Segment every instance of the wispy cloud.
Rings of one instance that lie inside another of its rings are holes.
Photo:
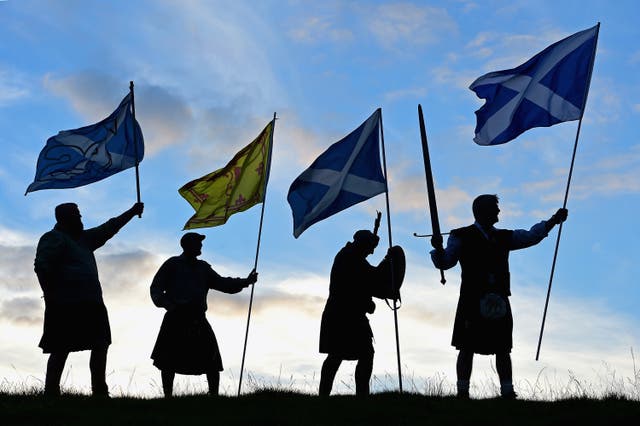
[[[402,45],[425,45],[434,43],[443,38],[457,34],[458,30],[456,22],[449,14],[446,9],[427,6],[420,6],[410,3],[394,3],[380,5],[370,10],[366,17],[368,29],[382,46],[386,48],[396,48]]]
[[[636,146],[624,155],[614,155],[598,159],[594,163],[580,166],[582,171],[580,180],[573,180],[571,190],[572,198],[581,199],[589,199],[618,196],[628,194],[640,193],[640,149]],[[549,177],[541,180],[527,181],[520,186],[518,191],[531,194],[535,193],[543,194],[541,201],[548,202],[559,202],[563,199],[567,176],[567,170],[558,170]]]
[[[29,95],[28,85],[26,84],[24,80],[16,71],[7,69],[0,67],[0,107],[5,106]]]
[[[480,32],[471,40],[467,44],[465,49],[469,54],[482,60],[482,69],[487,72],[513,68],[525,62],[533,56],[541,51],[549,45],[558,41],[570,35],[570,32],[565,32],[555,29],[550,29],[530,34],[509,33],[494,31],[484,31]]]
[[[305,43],[316,43],[324,41],[328,41],[332,43],[346,43],[351,42],[354,38],[353,32],[349,29],[343,28],[339,28],[331,17],[327,16],[312,16],[306,18],[294,27],[288,31],[289,37],[296,42]]]
[[[400,100],[421,98],[426,96],[427,92],[426,88],[422,87],[413,87],[411,88],[407,88],[386,92],[383,96],[386,101],[391,102],[395,102]]]
[[[434,79],[434,81],[443,86],[452,86],[462,90],[467,90],[469,86],[476,78],[480,77],[480,74],[475,70],[463,70],[461,71],[446,65],[442,66],[434,67],[430,72]]]

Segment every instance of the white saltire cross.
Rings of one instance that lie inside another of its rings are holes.
[[[329,189],[315,206],[304,218],[299,227],[294,230],[294,235],[300,235],[308,226],[315,219],[331,205],[343,190],[369,198],[386,191],[386,183],[361,177],[350,173],[350,169],[365,143],[373,131],[379,119],[379,114],[373,114],[367,121],[354,148],[350,154],[349,158],[341,170],[323,169],[307,169],[297,178],[300,180],[310,182],[318,183],[329,187]]]
[[[516,96],[486,120],[483,126],[475,136],[474,141],[481,145],[490,145],[492,140],[508,128],[516,111],[524,99],[528,100],[546,110],[551,115],[561,121],[568,121],[580,118],[581,109],[560,96],[539,82],[557,66],[560,61],[595,35],[595,27],[594,30],[578,33],[558,44],[544,56],[536,67],[535,72],[532,76],[520,74],[499,75],[486,78],[480,78],[470,86],[471,91],[476,87],[491,84],[500,84],[505,87],[518,92]]]

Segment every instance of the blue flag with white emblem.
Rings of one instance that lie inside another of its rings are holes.
[[[62,131],[48,139],[38,159],[34,181],[27,189],[26,193],[44,189],[74,188],[96,182],[128,168],[134,167],[142,160],[144,153],[143,136],[139,125],[132,113],[132,96],[130,92],[111,115],[98,123],[77,129]]]
[[[315,160],[290,186],[287,198],[293,212],[294,229],[293,233],[296,238],[311,225],[345,209],[386,191],[386,181],[381,169],[379,143],[381,110],[377,109],[366,121],[350,134],[332,145]]]
[[[536,127],[547,127],[563,122],[581,119],[589,86],[599,27],[599,24],[591,28],[572,35],[550,46],[523,64],[513,69],[488,73],[475,80],[469,88],[474,91],[479,98],[486,99],[485,104],[476,112],[477,120],[474,141],[480,145],[497,145],[511,141],[527,130]]]

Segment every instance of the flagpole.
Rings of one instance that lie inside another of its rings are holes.
[[[140,189],[139,176],[139,160],[137,142],[137,134],[135,113],[134,90],[134,85],[133,81],[130,81],[131,106],[132,110],[133,124],[133,139],[134,143],[135,163],[135,174],[136,184],[137,202],[140,203],[141,201]],[[141,212],[138,216],[141,218]]]
[[[264,193],[260,217],[256,251],[253,271],[257,270],[257,267],[259,255],[264,213],[266,202],[267,186],[270,173],[271,158],[273,142],[273,136],[275,128],[276,114],[274,111],[272,130],[271,128],[271,140],[269,144],[269,150],[268,154],[266,176],[264,184]],[[253,297],[254,295],[255,284],[251,284],[251,289],[246,326],[245,335],[239,380],[237,396],[240,396],[241,392],[242,382],[244,367],[248,337],[252,308]]]
[[[392,240],[391,223],[389,201],[388,180],[388,176],[386,164],[386,156],[384,140],[384,136],[382,114],[382,109],[379,107],[380,115],[380,127],[383,165],[385,178],[385,194],[388,231],[389,248],[393,247]],[[393,308],[396,346],[399,387],[399,392],[403,394],[400,349],[399,331],[398,320],[398,314],[397,299],[393,298]],[[395,291],[396,287],[395,285],[393,267],[391,267],[391,281],[392,287]]]
[[[566,186],[563,204],[564,209],[567,205],[569,192],[575,160],[581,127],[590,86],[596,51],[598,38],[599,34],[600,22],[598,22],[596,32],[592,58],[589,70],[587,81],[585,88],[584,99],[577,128]],[[538,361],[541,347],[541,343],[543,335],[548,307],[553,279],[557,258],[560,240],[563,227],[562,221],[559,225],[557,237],[555,246],[548,287],[544,308],[535,361]]]

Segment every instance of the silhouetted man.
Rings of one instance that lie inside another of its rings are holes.
[[[353,242],[348,242],[335,257],[331,272],[329,294],[322,316],[319,347],[319,352],[328,354],[322,365],[319,392],[322,397],[330,394],[335,376],[343,360],[358,360],[355,371],[356,395],[369,395],[369,383],[373,366],[374,350],[372,340],[373,334],[366,314],[375,312],[375,304],[371,296],[380,297],[376,292],[376,283],[380,281],[381,268],[370,265],[365,257],[373,253],[379,241],[378,237],[368,230],[358,230],[353,237]]]
[[[550,219],[536,224],[529,230],[506,230],[494,228],[494,224],[498,222],[498,196],[486,194],[477,197],[473,202],[472,207],[475,223],[469,226],[453,230],[448,238],[446,250],[442,248],[442,237],[433,237],[431,243],[435,250],[430,251],[433,263],[437,269],[449,269],[459,262],[461,266],[461,285],[454,325],[452,343],[459,351],[457,362],[457,387],[458,397],[469,398],[469,384],[474,354],[496,354],[496,367],[501,385],[501,397],[508,399],[516,398],[512,383],[512,368],[511,359],[513,318],[508,297],[511,296],[508,257],[510,251],[530,247],[544,239],[555,225],[565,221],[569,212],[561,207]]]
[[[93,252],[102,246],[136,215],[142,215],[144,204],[136,203],[129,210],[97,227],[85,230],[78,207],[73,203],[66,203],[56,206],[55,211],[56,224],[53,229],[42,236],[38,243],[34,266],[39,282],[44,294],[45,308],[43,334],[39,345],[45,353],[49,353],[45,382],[45,396],[56,396],[60,394],[60,380],[68,354],[75,351],[91,350],[90,365],[92,393],[98,396],[108,396],[108,389],[105,378],[106,363],[108,347],[111,343],[111,335],[107,311],[103,301],[101,285],[99,281],[97,266]]]
[[[206,236],[189,231],[179,240],[183,251],[181,255],[169,258],[160,268],[154,277],[150,289],[150,294],[154,305],[167,309],[151,356],[156,367],[161,370],[162,384],[165,397],[172,397],[175,374],[196,375],[206,374],[210,395],[218,395],[220,372],[224,369],[216,337],[206,317],[208,289],[212,289],[231,294],[238,293],[244,288],[257,281],[257,274],[254,270],[245,278],[222,277],[206,262],[197,258],[201,253],[202,243]]]

